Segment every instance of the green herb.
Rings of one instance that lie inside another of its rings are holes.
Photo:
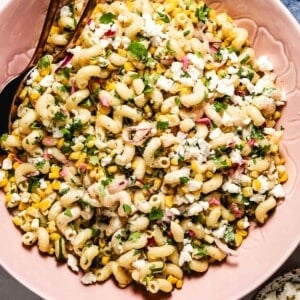
[[[99,186],[99,190],[98,188],[99,192],[99,194],[103,197],[107,196],[106,195],[105,188],[101,183]]]
[[[2,142],[7,140],[8,136],[8,135],[9,134],[5,133],[1,135],[0,140]]]
[[[111,177],[109,178],[108,178],[101,180],[101,185],[104,187],[108,186],[112,181],[113,178]]]
[[[219,62],[222,61],[223,57],[222,53],[223,49],[221,48],[218,49],[218,50],[214,55],[215,60]]]
[[[244,147],[244,145],[240,144],[236,144],[235,146],[235,150],[236,149],[240,151],[242,151]]]
[[[196,247],[196,251],[195,255],[200,256],[198,257],[203,257],[207,255],[208,254],[207,252],[206,245],[204,244],[199,247]]]
[[[255,139],[262,140],[264,139],[264,137],[263,133],[261,129],[255,126],[252,126],[250,133],[250,137]]]
[[[69,79],[71,70],[70,68],[64,67],[66,68],[61,68],[58,70],[58,74],[63,76],[68,79]]]
[[[99,18],[99,22],[102,24],[109,24],[113,22],[116,17],[113,13],[109,12],[104,14]]]
[[[158,14],[160,18],[163,22],[168,23],[170,22],[170,19],[168,15],[160,12],[158,12]]]
[[[250,57],[251,56],[247,55],[239,62],[242,64],[246,63],[249,59]]]
[[[153,185],[152,181],[151,183],[147,183],[143,185],[142,189],[146,189],[146,190],[150,189]]]
[[[184,156],[183,156],[180,154],[178,154],[178,162],[180,162],[184,161]]]
[[[147,83],[145,85],[145,89],[144,87],[143,93],[146,93],[144,94],[150,93],[154,91],[154,88],[151,84]]]
[[[51,63],[50,58],[47,54],[46,56],[43,56],[38,62],[37,67],[40,69],[49,67]]]
[[[31,130],[32,129],[40,129],[41,128],[41,124],[39,122],[35,121],[30,125]]]
[[[190,34],[190,30],[187,30],[183,32],[183,36],[185,37]]]
[[[39,170],[43,168],[45,165],[46,164],[46,160],[43,160],[39,162],[36,164],[37,169],[39,169]]]
[[[141,60],[145,60],[147,58],[148,54],[148,52],[146,48],[143,43],[137,42],[131,42],[128,47],[128,51],[132,53],[135,57]]]
[[[155,264],[150,267],[151,273],[152,274],[156,274],[162,272],[165,267],[165,266],[164,262],[163,265],[160,267],[156,266]]]
[[[175,99],[175,104],[179,107],[183,106],[182,105],[180,98],[181,97],[176,96]]]
[[[132,254],[135,255],[133,256],[138,255],[142,253],[142,250],[140,249],[134,249],[134,253]]]
[[[63,238],[59,238],[58,247],[58,255],[57,259],[60,263],[61,262],[65,261],[65,258],[63,252],[64,254],[63,249]]]
[[[142,232],[134,232],[132,233],[131,233],[128,239],[130,241],[134,242],[138,241],[142,234],[140,233]]]
[[[213,103],[214,109],[218,112],[222,112],[228,108],[228,104],[224,102],[216,101],[216,99]]]
[[[71,209],[69,207],[65,209],[67,210],[64,211],[64,215],[68,216],[69,217],[73,217]]]
[[[169,126],[169,122],[167,121],[157,121],[156,128],[162,130],[166,130]]]
[[[252,158],[253,157],[265,157],[265,155],[269,152],[270,148],[270,145],[267,145],[263,146],[254,146],[250,154]]]
[[[28,192],[32,193],[34,190],[40,187],[40,178],[38,177],[30,177],[28,180]]]
[[[91,228],[92,237],[97,237],[99,235],[100,231],[98,228],[91,227],[90,230]]]
[[[208,18],[209,12],[212,10],[205,4],[201,7],[196,9],[196,13],[195,14],[199,21],[206,22]]]
[[[96,156],[91,156],[89,159],[89,163],[94,166],[98,165],[99,163],[99,158]]]
[[[228,226],[225,232],[224,237],[224,241],[228,244],[234,244],[235,240],[235,235],[233,226]]]
[[[65,114],[60,111],[56,112],[53,118],[54,121],[65,121],[67,117]]]
[[[76,131],[77,130],[81,130],[83,128],[83,124],[82,124],[81,120],[77,119],[75,119],[74,118],[73,123],[70,124],[68,129],[72,132]]]
[[[240,68],[239,69],[237,75],[241,78],[247,78],[251,81],[252,80],[254,76],[254,72],[252,72],[246,69]]]
[[[154,207],[153,207],[150,212],[149,217],[150,221],[157,220],[161,219],[163,216],[163,212],[160,208]]]
[[[166,52],[171,55],[174,55],[176,52],[172,49],[170,47],[170,41],[169,39],[166,43]]]
[[[130,214],[132,211],[131,206],[127,204],[123,204],[123,209],[126,214]]]
[[[190,181],[190,178],[188,177],[183,176],[185,177],[180,177],[179,179],[181,184],[185,184]]]
[[[129,76],[131,77],[129,78],[136,79],[140,78],[139,74],[135,73],[134,73]]]
[[[60,196],[62,196],[67,193],[70,189],[71,188],[67,188],[59,190],[59,192],[58,192]]]

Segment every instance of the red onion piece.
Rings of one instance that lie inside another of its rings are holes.
[[[72,53],[68,53],[68,51],[64,59],[60,62],[59,66],[55,69],[55,73],[56,73],[61,69],[65,67],[72,59],[73,58],[73,54]]]
[[[122,178],[122,179],[119,178],[114,180],[108,185],[107,189],[110,194],[114,194],[123,190],[128,186],[128,182],[127,179]]]
[[[214,240],[217,247],[223,252],[228,255],[237,256],[237,252],[234,250],[230,248],[225,244],[218,239],[216,237]]]
[[[151,136],[152,129],[154,129],[150,126],[141,127],[143,126],[131,126],[133,127],[128,127],[123,130],[122,137],[125,142],[131,143],[134,145],[139,146],[143,144],[145,140]]]
[[[189,64],[189,62],[187,56],[184,56],[181,61],[183,66],[182,67],[183,71],[187,71]]]
[[[199,118],[194,121],[198,124],[203,124],[211,126],[212,124],[211,120],[209,118],[205,117],[201,118]]]

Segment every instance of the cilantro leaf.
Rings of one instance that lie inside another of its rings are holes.
[[[134,232],[132,233],[131,233],[128,239],[129,241],[136,242],[141,236],[141,232]]]
[[[69,207],[67,208],[66,209],[64,213],[64,215],[68,216],[69,217],[73,217],[72,213],[70,208]]]
[[[89,163],[94,166],[98,165],[99,163],[99,158],[96,156],[91,156],[89,159]]]
[[[156,125],[156,128],[162,130],[166,130],[169,126],[169,122],[167,121],[158,121]]]
[[[135,57],[141,60],[145,60],[147,58],[148,52],[148,51],[144,45],[145,44],[143,44],[139,42],[131,42],[128,47],[128,51],[132,53]]]
[[[206,22],[208,18],[208,15],[211,10],[211,8],[210,8],[205,4],[201,7],[196,9],[196,13],[195,14],[199,21]]]
[[[154,207],[153,207],[150,212],[149,217],[150,221],[157,220],[161,219],[163,216],[163,212],[160,208]]]
[[[170,19],[168,15],[160,12],[158,12],[158,14],[160,18],[163,22],[168,23],[170,22]]]
[[[181,184],[186,184],[189,180],[190,182],[190,178],[188,177],[187,177],[183,176],[185,177],[180,177],[179,179]]]
[[[99,22],[102,24],[109,24],[113,22],[113,21],[116,17],[113,13],[109,12],[104,14],[99,18]]]
[[[40,69],[46,68],[50,66],[51,63],[50,58],[48,55],[46,55],[42,57],[38,62],[37,67]]]
[[[123,209],[126,214],[130,214],[132,211],[131,206],[127,204],[123,204]]]
[[[250,133],[250,137],[255,139],[262,140],[264,139],[264,137],[263,133],[261,129],[255,126],[252,126]]]
[[[235,237],[234,230],[233,226],[228,226],[224,235],[224,241],[228,244],[234,244],[235,240]]]
[[[214,109],[218,112],[222,112],[228,108],[228,104],[224,102],[216,101],[216,99],[213,103]]]

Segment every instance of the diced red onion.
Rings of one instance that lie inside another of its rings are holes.
[[[198,124],[203,124],[211,126],[212,124],[211,120],[209,118],[205,117],[201,118],[199,118],[194,121]]]
[[[217,247],[223,252],[228,255],[237,256],[237,252],[234,250],[230,248],[225,244],[218,239],[216,237],[214,240]]]
[[[184,56],[181,61],[183,66],[182,67],[183,71],[187,71],[189,64],[189,62],[187,56]]]
[[[121,179],[116,179],[108,185],[107,189],[110,194],[114,194],[123,190],[128,186],[128,180],[127,180],[123,178]]]
[[[64,59],[60,62],[59,66],[55,69],[55,73],[56,73],[61,69],[65,67],[72,59],[73,58],[73,54],[72,53],[68,53],[68,51]]]

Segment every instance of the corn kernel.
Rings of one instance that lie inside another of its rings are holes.
[[[8,181],[8,179],[7,178],[3,178],[0,182],[0,187],[3,187],[7,185]]]
[[[271,146],[270,151],[272,154],[278,153],[279,149],[279,146],[275,144]]]
[[[30,94],[30,96],[29,96],[32,101],[33,101],[37,100],[40,96],[40,93],[36,91],[32,91]]]
[[[259,172],[257,171],[252,171],[251,170],[250,175],[252,178],[257,178],[259,176]]]
[[[282,183],[286,182],[288,179],[288,174],[286,171],[284,172],[283,173],[279,178],[279,182]]]
[[[24,220],[17,216],[16,216],[12,218],[13,223],[17,226],[20,226],[24,224]]]
[[[20,164],[20,162],[14,162],[13,165],[13,169],[15,170]]]
[[[201,174],[196,174],[194,178],[197,182],[198,181],[203,182],[203,175]]]
[[[171,208],[172,208],[174,202],[173,201],[174,197],[171,195],[167,195],[167,197],[166,195],[164,199],[165,205],[166,207]]]
[[[36,192],[36,193],[40,198],[44,198],[46,196],[46,192],[40,188],[37,188],[35,192]]]
[[[100,247],[103,248],[104,248],[106,244],[105,239],[100,239],[99,244]]]
[[[238,247],[242,244],[244,238],[239,234],[235,234],[235,246]]]
[[[177,283],[178,279],[170,274],[167,278],[167,282],[168,281],[173,285]]]
[[[242,195],[245,197],[251,197],[253,195],[253,191],[251,187],[244,187],[242,190]]]
[[[248,234],[247,230],[241,229],[237,229],[237,233],[241,235],[242,237],[246,237]]]
[[[79,151],[74,151],[76,152],[72,152],[69,156],[69,159],[72,160],[78,160],[80,158],[81,152]]]
[[[177,289],[181,289],[183,285],[183,281],[180,279],[178,281],[177,279],[176,286]]]
[[[57,145],[56,145],[58,149],[61,149],[63,147],[64,143],[64,138],[60,138],[57,143]]]
[[[22,89],[22,90],[19,97],[23,100],[24,100],[27,95],[28,90],[29,89],[26,88]]]
[[[278,120],[281,116],[281,112],[277,111],[276,110],[273,116],[273,119],[276,120]]]
[[[51,27],[50,34],[50,35],[59,33],[59,27],[54,25]]]
[[[108,167],[107,170],[109,174],[115,174],[118,170],[117,166],[116,165],[112,165]]]
[[[59,233],[55,232],[50,234],[50,239],[53,241],[58,240],[61,236]]]
[[[178,160],[176,158],[172,158],[170,161],[171,165],[176,166],[178,165]]]
[[[161,182],[162,184],[161,179],[157,178],[156,178],[153,183],[152,190],[156,190],[155,191],[159,189],[161,186]]]
[[[215,175],[210,171],[206,171],[205,174],[206,178],[211,178]]]
[[[115,82],[109,81],[108,80],[105,86],[106,90],[108,91],[112,91],[116,89],[116,85]]]
[[[20,202],[18,206],[18,210],[22,211],[23,210],[27,209],[28,206],[29,205],[23,202]]]
[[[130,71],[134,71],[135,69],[135,68],[131,62],[125,62],[124,67],[125,71],[128,71],[126,72]]]
[[[43,211],[44,211],[50,208],[51,204],[51,201],[49,199],[46,199],[42,200],[42,201],[37,204],[39,205],[37,205],[40,210]]]
[[[110,261],[110,257],[108,256],[103,256],[101,259],[101,263],[104,265],[108,265],[106,264]]]
[[[193,244],[197,245],[198,246],[202,245],[201,244],[201,242],[197,239],[193,239]]]
[[[126,57],[127,55],[127,51],[123,49],[119,48],[118,49],[117,51],[119,55]]]
[[[191,170],[195,172],[196,173],[201,173],[201,170],[200,165],[198,161],[193,160],[191,163]]]
[[[50,72],[50,68],[46,67],[48,68],[44,68],[40,70],[40,75],[43,77],[47,76],[47,74],[48,76]]]
[[[53,180],[51,184],[52,189],[55,190],[59,190],[60,188],[60,181],[56,180]]]
[[[41,197],[37,194],[36,193],[32,193],[30,197],[33,202],[37,203],[41,201]]]
[[[162,74],[165,70],[165,67],[161,64],[157,64],[156,67],[156,71],[158,74]]]
[[[252,185],[253,190],[255,191],[259,191],[260,190],[262,186],[260,181],[258,179],[254,179],[256,180],[253,180]]]

